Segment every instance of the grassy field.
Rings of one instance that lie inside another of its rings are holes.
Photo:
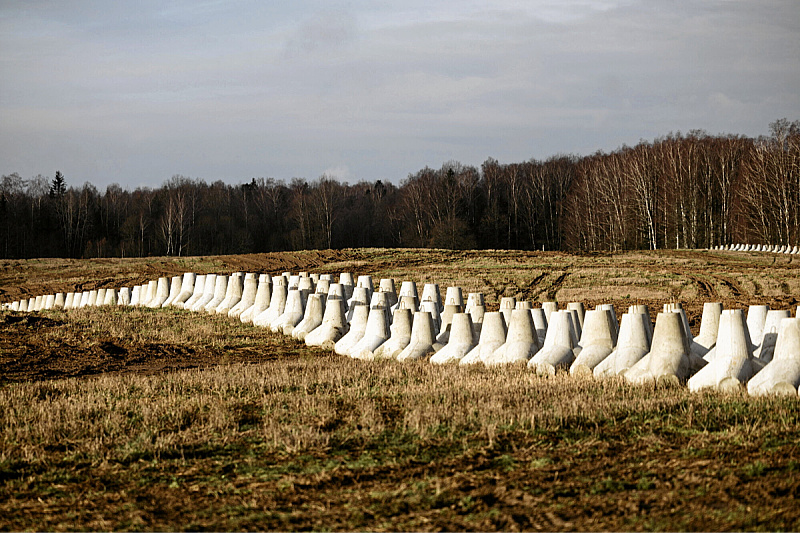
[[[40,317],[0,314],[0,529],[77,530],[799,530],[800,402],[797,398],[750,398],[743,394],[690,394],[685,387],[630,387],[622,382],[582,380],[563,374],[544,379],[519,366],[496,369],[352,361],[226,318],[179,311],[122,308],[40,313]],[[342,271],[461,285],[467,290],[484,290],[491,305],[510,292],[534,299],[613,301],[616,306],[681,298],[694,311],[713,295],[730,307],[763,300],[775,307],[796,305],[798,264],[781,257],[690,252],[585,256],[546,254],[362,250],[341,252],[186,259],[184,264],[130,260],[114,265],[75,264],[70,276],[87,286],[97,282],[89,275],[107,268],[104,279],[125,280],[152,277],[152,264],[165,264],[164,273],[206,263],[218,270],[254,270],[259,260],[277,270]],[[27,266],[27,290],[77,283],[69,276],[58,277],[60,259]],[[18,289],[11,264],[0,275],[6,294]]]

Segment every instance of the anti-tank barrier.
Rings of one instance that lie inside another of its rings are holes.
[[[336,276],[304,273],[297,275],[287,272],[275,277],[243,273],[166,276],[136,286],[39,295],[1,304],[10,312],[38,312],[61,309],[67,312],[86,307],[139,305],[154,309],[172,307],[223,314],[303,340],[308,344],[360,359],[428,360],[434,364],[480,364],[491,366],[522,362],[543,376],[571,369],[576,379],[621,377],[634,384],[664,381],[683,383],[692,391],[746,389],[751,395],[796,393],[800,382],[800,319],[786,310],[773,310],[757,304],[746,310],[724,310],[719,302],[705,303],[699,334],[693,338],[683,306],[670,302],[657,317],[655,329],[647,306],[631,306],[618,323],[613,307],[607,304],[588,311],[582,302],[571,302],[562,310],[556,302],[543,302],[541,306],[513,298],[502,298],[499,311],[487,311],[482,293],[471,293],[465,303],[461,287],[448,287],[443,299],[438,284],[427,283],[419,299],[416,282],[403,281],[397,294],[394,280],[381,279],[377,289],[369,276],[340,275],[345,284],[331,282]],[[736,245],[734,250],[793,254],[798,248],[787,246]]]

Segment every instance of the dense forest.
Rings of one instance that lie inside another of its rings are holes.
[[[114,184],[101,193],[89,182],[79,187],[67,183],[76,177],[55,176],[24,179],[16,173],[2,176],[0,187],[0,253],[4,258],[65,257],[108,257],[224,254],[322,248],[373,247],[497,248],[551,250],[595,250],[705,248],[734,241],[800,245],[800,122],[783,119],[770,124],[770,135],[756,138],[733,135],[710,135],[701,131],[679,133],[583,157],[566,155],[508,164],[489,158],[478,168],[450,161],[438,169],[424,168],[410,175],[398,186],[381,180],[348,184],[326,175],[312,181],[294,179],[288,183],[262,177],[238,185],[174,176],[158,189],[141,188],[131,191]]]

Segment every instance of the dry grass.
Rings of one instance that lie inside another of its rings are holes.
[[[361,362],[319,354],[256,365],[234,365],[148,376],[128,375],[6,385],[0,391],[0,458],[4,463],[21,461],[33,464],[47,457],[49,450],[59,450],[95,461],[125,461],[131,453],[155,455],[200,445],[212,439],[234,438],[244,433],[282,450],[295,452],[327,446],[332,437],[366,439],[389,430],[413,434],[422,440],[437,437],[456,439],[467,433],[489,439],[500,430],[549,431],[571,426],[595,427],[640,415],[655,415],[667,412],[684,419],[691,410],[695,411],[685,430],[716,428],[725,422],[711,417],[722,414],[719,409],[745,413],[754,418],[729,428],[744,438],[750,438],[764,426],[797,423],[796,401],[771,399],[754,400],[745,396],[693,396],[684,389],[634,388],[619,380],[597,382],[572,378],[565,373],[549,379],[537,377],[522,366],[492,369],[433,366],[424,361],[411,364]]]
[[[565,374],[545,380],[518,366],[502,369],[466,369],[455,366],[436,367],[424,362],[405,365],[394,363],[362,363],[338,357],[304,358],[261,365],[235,365],[152,376],[128,375],[10,385],[0,389],[0,460],[7,462],[22,461],[33,464],[57,448],[94,462],[126,461],[132,453],[155,456],[197,446],[216,438],[234,438],[242,432],[286,451],[297,452],[327,446],[333,436],[361,439],[389,430],[410,433],[424,440],[435,436],[456,439],[466,433],[484,436],[490,441],[499,429],[552,430],[569,423],[600,424],[630,415],[632,403],[638,412],[659,411],[691,400],[685,390],[634,390],[620,381],[596,382],[576,380]]]
[[[85,308],[64,313],[57,311],[49,312],[45,315],[70,323],[70,328],[52,331],[47,334],[54,340],[60,339],[74,345],[109,338],[123,339],[134,344],[161,343],[191,346],[203,346],[209,349],[218,350],[260,345],[274,338],[264,329],[211,314],[196,314],[174,308],[159,310],[137,307],[119,307],[110,309]]]
[[[542,379],[520,366],[497,369],[441,367],[428,364],[366,363],[302,349],[299,354],[256,365],[236,364],[147,376],[133,374],[5,385],[0,390],[0,497],[4,528],[85,529],[518,529],[676,529],[797,528],[800,515],[785,503],[787,495],[764,501],[765,486],[791,492],[798,467],[794,437],[800,428],[796,399],[752,399],[744,395],[691,395],[683,388],[635,388],[618,381],[577,380],[564,374]],[[730,476],[753,483],[735,495],[760,513],[756,522],[744,508],[717,515],[708,514],[722,491],[731,491]],[[672,514],[678,501],[698,512],[679,516]],[[648,510],[625,511],[630,497]],[[175,313],[173,321],[189,321],[192,317]],[[67,511],[77,505],[85,507],[78,515]],[[154,510],[167,505],[174,509],[164,514]],[[655,502],[670,493],[670,501]],[[599,514],[586,508],[607,509]]]

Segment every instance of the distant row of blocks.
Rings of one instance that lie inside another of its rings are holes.
[[[745,251],[764,252],[800,255],[800,246],[782,245],[745,244],[731,244],[729,245],[719,245],[712,248],[712,250],[721,251]]]
[[[745,388],[752,394],[787,393],[797,395],[800,384],[800,320],[787,310],[771,310],[766,306],[750,306],[745,317],[744,310],[724,310],[719,303],[705,303],[699,336],[693,338],[681,304],[666,304],[653,325],[648,307],[632,305],[618,323],[614,305],[604,304],[587,311],[582,303],[574,301],[561,310],[556,302],[544,302],[540,308],[514,298],[501,298],[499,312],[487,312],[482,293],[470,293],[465,303],[461,287],[448,287],[443,301],[438,284],[425,284],[421,298],[414,282],[404,281],[398,294],[393,279],[381,279],[376,291],[371,277],[341,273],[337,284],[329,274],[286,273],[276,276],[236,273],[225,275],[188,273],[171,279],[163,277],[138,286],[44,295],[3,305],[13,311],[35,311],[61,308],[69,310],[90,306],[129,305],[159,308],[172,306],[199,312],[223,314],[297,338],[311,346],[318,346],[358,359],[393,359],[404,361],[430,357],[432,363],[482,364],[491,366],[524,362],[538,374],[554,374],[557,369],[568,369],[571,374],[600,378],[618,375],[633,383],[663,382],[687,382],[690,390]]]

